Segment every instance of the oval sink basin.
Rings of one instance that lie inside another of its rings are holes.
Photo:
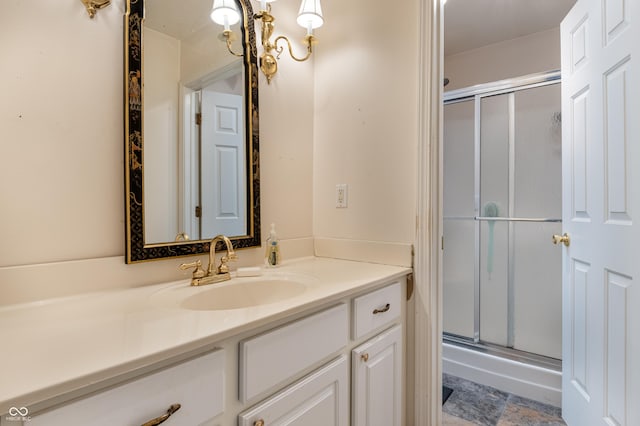
[[[304,292],[306,288],[304,284],[295,281],[279,279],[239,282],[233,282],[222,284],[212,284],[210,289],[201,291],[186,298],[180,305],[184,308],[194,310],[229,310],[262,305],[279,302],[286,299],[294,297]]]

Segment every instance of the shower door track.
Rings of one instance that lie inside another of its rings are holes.
[[[443,341],[453,345],[470,349],[489,355],[496,356],[518,362],[556,371],[562,371],[562,360],[511,348],[506,348],[502,346],[484,342],[475,342],[469,338],[447,333],[443,333]]]
[[[514,185],[515,161],[515,92],[560,83],[561,79],[560,69],[521,77],[493,82],[445,92],[443,96],[444,105],[466,101],[474,101],[474,109],[474,210],[475,216],[466,218],[460,217],[442,218],[456,220],[471,219],[475,221],[474,233],[476,258],[474,264],[474,325],[473,338],[468,341],[476,345],[482,345],[480,333],[480,221],[501,221],[508,222],[509,247],[508,259],[507,311],[507,343],[503,350],[518,352],[514,347],[515,334],[514,327],[514,270],[512,260],[515,256],[514,231],[515,222],[562,222],[562,219],[548,218],[522,218],[512,217],[515,209]],[[509,93],[509,196],[508,217],[486,217],[480,215],[480,130],[481,100],[486,97],[495,96]]]
[[[528,75],[522,77],[481,84],[459,89],[448,91],[443,94],[443,100],[445,105],[451,103],[466,101],[478,96],[484,97],[502,94],[525,89],[543,86],[545,85],[559,83],[561,79],[561,74],[559,69],[552,71]]]

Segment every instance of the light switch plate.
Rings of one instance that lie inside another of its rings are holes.
[[[336,187],[336,208],[347,208],[348,204],[348,185],[346,184],[337,184]]]

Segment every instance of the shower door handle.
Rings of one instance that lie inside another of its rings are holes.
[[[570,238],[568,234],[564,233],[563,235],[559,235],[555,234],[552,236],[552,240],[554,244],[562,243],[567,247],[571,246],[570,245]]]

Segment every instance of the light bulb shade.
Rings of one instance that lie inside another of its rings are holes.
[[[240,13],[236,4],[236,0],[214,0],[213,5],[210,16],[211,20],[217,24],[222,25],[234,25],[240,21]]]
[[[322,26],[324,22],[320,1],[321,0],[302,0],[297,20],[298,24],[304,28],[308,29],[309,28],[313,29],[318,28]]]

